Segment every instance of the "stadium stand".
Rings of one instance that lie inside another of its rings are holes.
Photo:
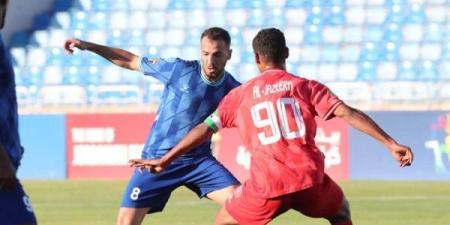
[[[56,0],[53,11],[45,12],[35,18],[32,32],[27,31],[16,33],[12,38],[11,51],[14,61],[19,102],[23,107],[44,104],[103,105],[153,104],[158,102],[163,86],[153,79],[116,68],[104,60],[85,52],[78,52],[73,56],[69,57],[62,53],[62,43],[68,37],[75,37],[124,48],[141,55],[197,59],[199,38],[202,29],[211,26],[222,26],[229,30],[232,36],[233,57],[226,68],[242,82],[254,77],[257,73],[253,60],[251,41],[254,35],[260,28],[274,26],[284,30],[290,50],[288,69],[297,74],[326,83],[345,100],[352,104],[364,104],[369,109],[448,109],[450,105],[450,20],[449,16],[450,2],[445,0],[331,0],[327,1],[311,0],[258,0],[254,1],[226,0],[114,0]]]

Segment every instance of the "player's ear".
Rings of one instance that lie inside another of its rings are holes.
[[[287,47],[285,47],[284,54],[286,60],[289,56],[289,48]]]
[[[257,64],[261,64],[261,59],[259,54],[255,52],[254,53],[255,61]]]
[[[227,60],[230,60],[232,55],[232,50],[230,47],[228,55]]]

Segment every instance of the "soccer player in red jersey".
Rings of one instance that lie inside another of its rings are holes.
[[[341,189],[324,171],[324,156],[315,144],[316,123],[314,117],[318,116],[326,121],[336,116],[344,120],[353,127],[371,136],[382,143],[399,163],[401,167],[410,166],[413,160],[413,153],[409,147],[399,144],[376,124],[371,118],[362,112],[347,105],[330,91],[326,86],[316,81],[305,79],[288,73],[285,68],[285,61],[289,54],[283,33],[278,28],[262,29],[253,40],[253,46],[256,62],[262,74],[233,90],[223,99],[218,108],[206,121],[195,128],[175,147],[159,160],[132,160],[131,164],[141,168],[146,167],[155,172],[161,171],[177,157],[205,140],[221,128],[230,127],[237,127],[245,144],[252,154],[249,179],[230,196],[225,205],[219,212],[215,224],[266,224],[279,215],[291,209],[295,210],[307,216],[317,218],[325,218],[333,225],[352,225],[349,205]]]

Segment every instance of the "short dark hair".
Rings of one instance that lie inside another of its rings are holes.
[[[217,41],[217,40],[221,40],[225,42],[228,47],[230,46],[231,40],[229,33],[224,29],[219,27],[212,27],[207,29],[202,33],[201,38],[202,39],[205,37],[209,38],[209,39]]]
[[[274,28],[261,29],[254,38],[252,44],[254,52],[266,58],[266,59],[276,63],[279,63],[286,59],[285,50],[287,48],[285,38],[283,32],[278,29]]]

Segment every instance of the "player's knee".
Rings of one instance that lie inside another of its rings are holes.
[[[228,212],[225,208],[226,207],[222,207],[218,212],[215,219],[214,225],[236,225],[238,224],[234,219]]]
[[[350,207],[349,203],[345,197],[344,197],[342,206],[337,214],[331,217],[327,218],[331,225],[350,225],[352,224],[351,220],[351,216]]]
[[[121,208],[119,211],[119,213],[117,219],[117,225],[140,225],[145,215],[145,211],[135,209]]]

